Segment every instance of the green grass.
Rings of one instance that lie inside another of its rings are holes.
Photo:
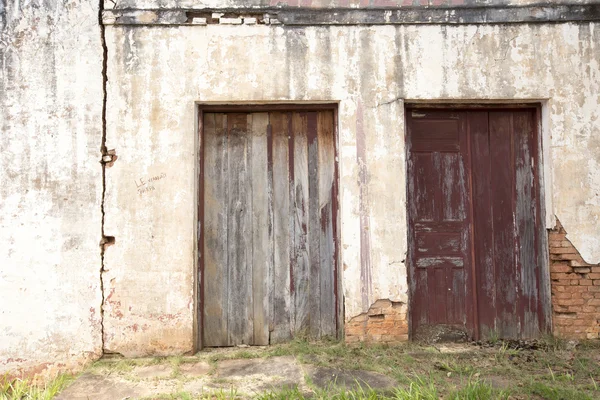
[[[148,397],[145,397],[139,400],[238,400],[242,398],[235,389],[226,390],[220,389],[216,390],[208,391],[198,394],[191,393],[186,391],[182,391],[168,394],[159,394]]]
[[[260,400],[302,400],[306,398],[304,394],[296,387],[294,388],[287,388],[276,391],[270,391],[260,394],[256,395],[255,399]]]
[[[489,384],[476,378],[469,378],[468,382],[461,388],[451,393],[448,399],[453,400],[474,400],[497,399],[509,399],[509,392],[506,390],[499,390],[494,388]]]
[[[530,393],[541,397],[547,400],[592,400],[594,397],[579,389],[562,385],[553,385],[540,382],[533,382],[529,387]],[[596,398],[600,397],[600,392],[595,397]]]
[[[74,379],[71,375],[63,374],[58,376],[43,386],[36,385],[27,380],[17,379],[9,379],[6,377],[0,377],[0,400],[48,400],[52,399]]]
[[[421,377],[417,377],[412,380],[407,388],[399,388],[395,389],[394,398],[400,400],[435,400],[439,398],[438,390],[436,389],[434,380],[430,378],[425,379]]]

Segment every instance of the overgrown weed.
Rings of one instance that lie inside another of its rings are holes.
[[[0,378],[0,400],[51,400],[61,391],[73,381],[73,375],[62,374],[43,385],[37,385],[28,380],[20,379],[9,379],[6,375]]]

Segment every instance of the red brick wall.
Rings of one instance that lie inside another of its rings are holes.
[[[554,334],[562,338],[575,339],[592,339],[600,337],[600,264],[591,265],[584,261],[577,250],[566,237],[566,232],[559,221],[556,228],[549,233],[550,261]]]
[[[367,312],[359,315],[351,319],[345,326],[345,338],[347,343],[364,342],[399,342],[408,340],[408,330],[407,307],[405,303],[397,302],[393,302],[387,299],[376,300]]]

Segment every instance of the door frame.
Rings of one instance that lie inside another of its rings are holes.
[[[332,214],[334,249],[334,280],[336,311],[336,333],[338,338],[342,337],[344,331],[342,271],[341,265],[341,222],[339,180],[339,143],[338,120],[338,102],[290,103],[249,103],[195,102],[195,107],[196,167],[195,175],[196,179],[196,199],[195,220],[198,228],[194,230],[195,238],[195,253],[194,284],[193,337],[194,353],[203,348],[202,338],[204,297],[204,262],[202,250],[204,238],[204,170],[203,165],[205,148],[203,123],[204,113],[245,113],[286,111],[292,112],[305,111],[333,111],[334,159],[334,172]]]
[[[437,102],[433,100],[423,101],[411,101],[405,100],[404,109],[404,134],[405,144],[409,143],[409,136],[407,118],[409,112],[422,109],[465,112],[466,111],[498,111],[530,109],[534,111],[535,158],[537,172],[534,179],[537,191],[537,207],[539,214],[536,234],[539,238],[538,249],[540,257],[539,310],[540,330],[545,333],[551,332],[552,324],[551,289],[549,251],[547,228],[549,220],[546,215],[547,208],[551,209],[550,177],[545,175],[551,175],[549,146],[550,138],[548,133],[544,128],[546,103],[538,100],[509,102],[482,100],[478,102]],[[408,315],[409,327],[409,338],[413,340],[412,317],[413,296],[411,286],[412,278],[412,256],[409,243],[412,237],[412,230],[410,226],[408,188],[410,147],[406,144],[405,151],[406,206],[407,248]],[[472,278],[473,286],[474,315],[472,321],[475,341],[480,339],[477,299],[476,275]],[[469,219],[471,223],[471,237],[473,226],[473,209],[472,204],[469,208]],[[474,270],[474,248],[472,243],[471,248],[471,263]],[[468,170],[470,175],[471,166]]]

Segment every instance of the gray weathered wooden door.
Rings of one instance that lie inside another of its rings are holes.
[[[315,338],[327,335],[336,336],[337,326],[335,150],[333,128],[333,111],[244,113],[205,113],[203,119],[203,148],[202,253],[202,337],[204,346],[230,346],[242,344],[264,345],[288,340],[299,334],[307,334]]]

